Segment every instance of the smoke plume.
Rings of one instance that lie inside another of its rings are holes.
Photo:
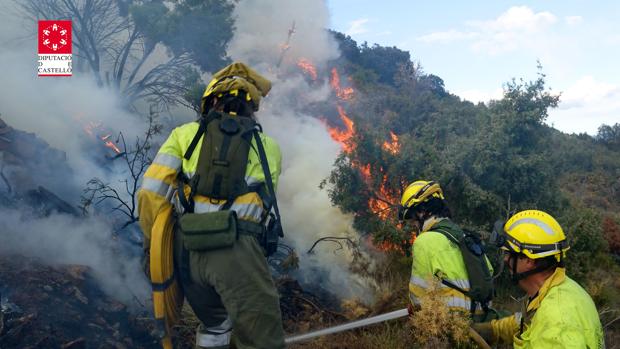
[[[275,138],[281,147],[283,158],[283,167],[278,189],[278,199],[281,208],[287,243],[292,243],[300,255],[300,269],[306,283],[318,285],[342,297],[358,296],[367,299],[370,295],[364,281],[353,275],[348,269],[351,259],[347,249],[334,252],[338,247],[328,244],[319,246],[315,254],[309,256],[306,252],[318,238],[329,236],[348,236],[354,239],[358,236],[352,228],[352,217],[332,206],[326,191],[319,188],[321,181],[328,177],[340,149],[340,145],[331,139],[324,124],[314,115],[304,112],[309,106],[327,102],[330,92],[327,82],[322,85],[310,84],[296,67],[296,63],[301,57],[311,61],[319,70],[327,71],[329,61],[339,56],[337,45],[327,32],[329,15],[326,3],[319,1],[249,0],[240,2],[236,9],[236,31],[228,51],[232,59],[252,64],[273,81],[272,91],[262,102],[258,117],[267,134]],[[282,47],[294,22],[295,33],[291,35],[288,49]],[[274,69],[279,61],[282,65]],[[277,16],[267,15],[277,12]],[[291,73],[293,67],[297,73]]]

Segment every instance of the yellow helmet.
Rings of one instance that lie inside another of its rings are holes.
[[[551,256],[555,256],[557,261],[561,261],[569,247],[566,237],[559,223],[550,215],[542,211],[534,210],[526,210],[515,214],[506,222],[503,229],[506,235],[506,240],[503,249],[514,252],[523,254],[531,259],[537,259]]]
[[[235,96],[239,95],[239,91],[243,91],[244,97],[247,102],[252,102],[254,111],[258,110],[261,98],[267,95],[271,88],[271,82],[243,63],[239,62],[235,62],[215,73],[212,79],[206,88],[202,97],[201,110],[204,113],[208,107],[206,101],[214,97],[220,97],[227,92]]]
[[[401,198],[401,202],[399,214],[399,219],[405,219],[409,210],[424,202],[425,202],[432,198],[437,198],[443,200],[444,198],[442,190],[438,183],[431,181],[418,180],[407,186]]]

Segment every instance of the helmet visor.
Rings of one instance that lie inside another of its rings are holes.
[[[506,240],[502,247],[505,250],[524,254],[530,258],[535,259],[542,258],[562,253],[569,249],[569,246],[566,240],[551,244],[529,244],[520,242],[508,234],[504,234]]]

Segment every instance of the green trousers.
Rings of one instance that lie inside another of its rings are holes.
[[[226,337],[230,338],[230,348],[245,349],[274,349],[285,348],[284,335],[279,304],[279,297],[262,250],[255,238],[251,236],[241,235],[233,247],[211,251],[185,251],[189,256],[190,280],[182,280],[185,295],[190,305],[201,322],[197,335],[197,348],[228,348]],[[182,235],[178,232],[175,236],[175,253],[177,260],[177,265],[181,265]]]

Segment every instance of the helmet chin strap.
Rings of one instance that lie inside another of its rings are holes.
[[[560,261],[553,263],[549,264],[541,265],[533,269],[521,273],[517,273],[516,268],[517,264],[518,254],[512,254],[509,258],[509,263],[513,263],[510,266],[512,270],[512,274],[511,279],[514,283],[518,283],[519,281],[524,279],[532,275],[546,271],[554,268],[563,266],[562,260],[561,260],[562,256],[560,254]]]
[[[415,215],[416,219],[419,224],[420,232],[424,232],[430,228],[430,224],[431,225],[435,224],[433,222],[429,222],[429,220],[433,219],[434,215],[431,213],[427,211],[422,211],[422,212],[421,216]],[[425,225],[429,224],[429,226]]]

